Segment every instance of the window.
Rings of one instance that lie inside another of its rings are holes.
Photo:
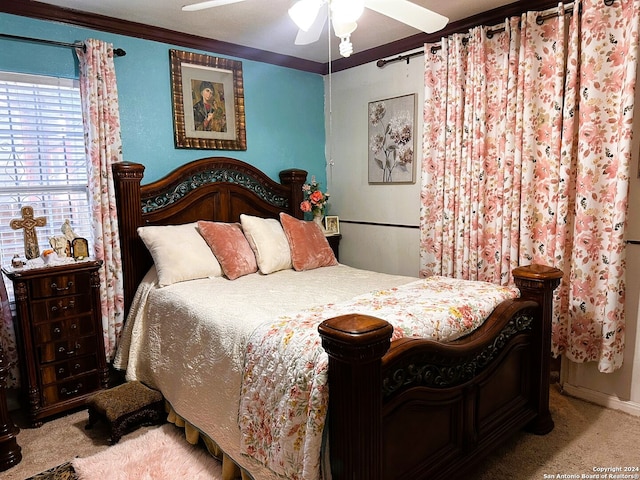
[[[47,225],[35,228],[40,251],[49,247],[49,237],[62,235],[61,227],[68,218],[75,233],[93,243],[89,202],[87,161],[85,151],[79,84],[77,80],[0,72],[0,260],[3,266],[8,265],[15,254],[25,257],[23,229],[14,230],[9,226],[11,219],[22,218],[21,208],[25,206],[33,207],[35,217],[44,217]]]

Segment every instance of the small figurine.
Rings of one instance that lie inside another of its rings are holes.
[[[71,227],[69,219],[66,219],[61,227],[61,231],[69,242],[72,242],[77,236]]]
[[[12,267],[15,268],[22,268],[25,264],[25,262],[20,258],[21,257],[17,254],[16,253],[12,259]]]
[[[51,247],[54,249],[58,257],[66,257],[71,256],[71,246],[70,241],[65,237],[67,236],[55,236],[51,237],[49,242]]]

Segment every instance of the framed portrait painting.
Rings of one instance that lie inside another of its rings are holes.
[[[415,128],[416,94],[407,95],[370,102],[368,106],[368,184],[390,184],[415,183]]]
[[[242,65],[239,61],[171,49],[170,60],[175,148],[186,148],[232,150],[247,150],[246,137],[244,96]]]

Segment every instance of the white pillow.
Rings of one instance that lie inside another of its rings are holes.
[[[162,226],[150,226],[140,227],[136,230],[151,254],[158,274],[159,286],[166,286],[178,282],[210,277],[222,277],[222,271],[219,263],[208,245],[197,229],[197,222],[187,224]]]
[[[269,218],[263,218],[241,214],[240,219],[243,231],[255,255],[259,270],[263,274],[267,274],[286,269],[292,268],[292,262],[289,244],[281,224],[277,219]]]

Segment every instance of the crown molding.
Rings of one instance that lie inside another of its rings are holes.
[[[341,58],[331,62],[332,73],[397,55],[424,47],[424,43],[435,43],[448,36],[457,33],[463,33],[468,31],[472,28],[481,25],[496,25],[504,22],[506,18],[519,15],[527,11],[539,11],[557,7],[559,1],[547,0],[520,0],[513,3],[450,23],[444,29],[432,34],[421,33],[378,47],[357,53],[347,58]],[[326,66],[328,72],[328,62]]]
[[[148,40],[225,55],[272,64],[304,71],[321,74],[326,73],[326,68],[324,64],[294,57],[207,38],[143,24],[51,5],[40,2],[28,0],[1,0],[0,5],[0,12],[38,19],[58,22],[126,36]]]
[[[54,21],[121,35],[148,40],[266,63],[323,75],[329,73],[329,63],[321,63],[234,44],[143,24],[59,7],[31,0],[1,0],[0,5],[0,12],[44,20]],[[558,2],[550,0],[520,0],[513,3],[451,23],[445,29],[433,34],[421,33],[378,47],[354,54],[347,58],[341,58],[331,62],[331,71],[335,72],[344,70],[421,48],[427,43],[437,42],[443,37],[456,33],[465,32],[478,25],[494,25],[504,22],[505,18],[521,14],[526,11],[543,10],[557,6]]]

